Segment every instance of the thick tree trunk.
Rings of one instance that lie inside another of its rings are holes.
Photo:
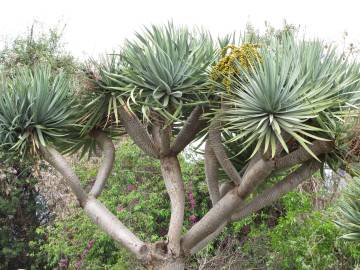
[[[170,198],[171,208],[171,214],[168,235],[168,249],[171,254],[177,256],[180,254],[180,242],[181,236],[184,217],[184,206],[185,202],[184,193],[184,184],[182,179],[180,165],[178,161],[177,157],[165,157],[160,160],[161,165],[161,169],[165,184],[168,193]]]

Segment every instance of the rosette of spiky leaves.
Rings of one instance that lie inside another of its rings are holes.
[[[340,115],[338,111],[334,117],[328,117],[328,121],[322,121],[323,115],[319,116],[321,126],[331,134],[335,145],[335,149],[326,155],[326,162],[334,172],[340,169],[344,170],[352,176],[360,176],[360,130],[359,115],[345,108]],[[326,122],[326,125],[322,124]]]
[[[360,177],[354,177],[353,180],[346,188],[341,199],[339,200],[339,204],[338,208],[339,210],[339,214],[336,222],[346,233],[341,237],[344,239],[358,241],[360,241]]]
[[[23,67],[16,72],[13,78],[2,81],[2,87],[0,95],[0,143],[5,152],[23,157],[29,154],[32,156],[37,155],[40,144],[45,146],[49,144],[60,145],[64,146],[72,143],[69,140],[75,122],[78,116],[76,112],[79,108],[71,92],[71,82],[63,72],[53,76],[50,67],[45,65],[41,65],[33,68]]]
[[[82,115],[80,119],[80,123],[82,126],[82,135],[86,134],[95,129],[120,129],[120,121],[118,112],[119,106],[123,105],[127,98],[125,92],[117,90],[119,86],[123,89],[128,89],[130,86],[126,83],[122,83],[119,81],[115,81],[108,77],[106,73],[119,74],[123,68],[120,54],[109,54],[102,57],[98,62],[93,60],[89,62],[84,71],[85,82],[84,87],[80,93],[80,98],[82,105]]]
[[[209,66],[213,61],[215,56],[214,46],[209,34],[203,31],[191,31],[185,27],[175,27],[171,22],[163,26],[153,26],[145,29],[144,33],[137,33],[134,41],[127,41],[121,54],[124,61],[125,67],[121,72],[104,71],[111,80],[119,83],[117,90],[123,91],[127,96],[132,109],[142,113],[145,118],[150,119],[151,111],[155,111],[168,121],[177,121],[182,115],[182,110],[184,106],[188,107],[207,102],[206,96],[203,90],[208,87],[208,77],[207,70]],[[124,83],[133,86],[131,89],[123,87]],[[116,90],[112,85],[108,89]]]
[[[325,47],[321,41],[297,41],[289,34],[280,39],[274,39],[268,46],[260,48],[261,61],[257,61],[252,69],[243,69],[239,63],[239,76],[233,76],[231,84],[231,91],[224,94],[224,110],[219,110],[219,117],[228,129],[235,134],[232,140],[239,140],[243,142],[243,150],[255,144],[253,155],[262,147],[265,152],[270,149],[274,157],[277,142],[280,142],[284,149],[289,151],[282,134],[288,133],[303,147],[312,154],[308,146],[312,140],[321,140],[332,139],[325,129],[321,128],[318,119],[321,113],[331,118],[342,107],[349,107],[347,103],[351,99],[346,93],[354,92],[350,95],[358,95],[358,87],[359,73],[354,70],[334,49]],[[353,89],[353,84],[357,84],[357,89]],[[325,116],[322,121],[327,121]]]

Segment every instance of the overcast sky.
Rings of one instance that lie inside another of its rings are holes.
[[[41,22],[45,27],[66,24],[64,36],[68,48],[76,56],[82,58],[89,56],[94,56],[117,47],[125,37],[131,37],[134,31],[140,30],[142,25],[165,22],[171,19],[176,23],[185,24],[191,26],[202,26],[216,35],[244,29],[247,22],[251,22],[256,28],[263,29],[265,20],[277,27],[281,26],[284,20],[290,23],[301,26],[308,36],[317,36],[330,42],[334,41],[341,44],[344,31],[348,32],[348,40],[358,45],[360,38],[360,0],[326,0],[298,0],[294,1],[276,0],[240,0],[236,1],[216,0],[141,0],[96,0],[64,0],[60,1],[48,0],[0,0],[1,5],[0,26],[0,37],[2,41],[10,39],[24,32],[29,28],[34,20]]]

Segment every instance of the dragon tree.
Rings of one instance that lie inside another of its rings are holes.
[[[146,28],[131,40],[126,40],[119,52],[108,55],[85,71],[87,78],[80,90],[65,73],[52,71],[45,65],[19,69],[14,76],[2,79],[0,99],[0,138],[2,149],[9,157],[16,156],[35,161],[44,160],[64,176],[64,180],[76,197],[79,205],[90,219],[105,233],[139,259],[146,269],[184,269],[186,258],[202,249],[232,222],[237,221],[271,204],[316,173],[323,174],[325,164],[335,171],[341,168],[352,174],[357,174],[358,138],[358,113],[360,82],[359,63],[318,40],[304,40],[289,32],[267,37],[245,35],[237,43],[231,35],[215,41],[207,31],[191,30],[170,24]],[[102,204],[98,198],[104,188],[114,163],[114,139],[125,132],[146,155],[160,161],[162,176],[171,205],[171,215],[166,239],[155,243],[143,241]],[[206,181],[212,208],[188,230],[184,230],[184,183],[178,158],[187,146],[190,151],[197,147],[204,159]],[[93,153],[97,148],[102,150],[102,160],[91,191],[86,191],[78,177],[65,158],[66,154],[78,152],[82,155]],[[273,184],[263,189],[265,182]]]

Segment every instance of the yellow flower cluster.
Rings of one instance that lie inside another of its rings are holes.
[[[258,51],[259,45],[250,43],[246,43],[238,47],[233,45],[229,45],[224,48],[222,52],[223,56],[213,68],[210,75],[210,78],[215,81],[221,82],[225,86],[228,91],[230,91],[231,79],[232,76],[237,74],[240,72],[237,63],[238,63],[244,68],[248,68],[254,65],[256,62],[262,60]]]

